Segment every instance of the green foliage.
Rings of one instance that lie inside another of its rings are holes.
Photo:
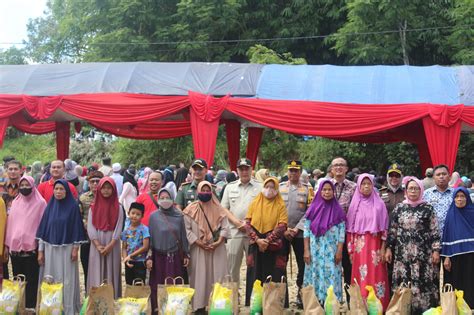
[[[452,6],[452,1],[448,0],[435,1],[413,0],[349,0],[346,5],[347,15],[347,21],[338,31],[336,35],[327,39],[328,43],[334,44],[333,48],[337,51],[338,55],[346,57],[348,62],[352,64],[414,64],[418,65],[449,64],[450,62],[444,50],[446,37],[449,32],[439,29],[412,32],[407,30],[450,26],[448,13]],[[387,33],[387,31],[396,30],[397,32]]]
[[[247,53],[250,63],[265,64],[288,64],[299,65],[306,64],[306,60],[303,58],[294,58],[291,53],[287,53],[279,54],[273,50],[262,45],[257,45],[250,47]]]
[[[10,139],[6,137],[3,146],[0,151],[2,159],[5,156],[13,156],[25,165],[31,165],[34,161],[38,160],[44,163],[52,160],[56,158],[56,150],[55,139],[52,133],[45,135],[24,135]]]
[[[268,129],[266,129],[263,134],[262,142],[259,153],[259,164],[257,168],[268,168],[274,171],[282,172],[288,160],[293,159],[297,159],[299,154],[298,151],[298,138],[283,131]]]
[[[24,50],[17,48],[13,46],[5,50],[0,49],[0,65],[17,65],[26,64],[26,58]]]
[[[448,39],[454,54],[453,61],[462,64],[474,64],[474,1],[470,0],[455,0],[455,8],[449,13],[456,27]]]
[[[70,158],[75,161],[79,164],[88,166],[93,162],[101,162],[102,158],[107,156],[111,156],[114,149],[114,143],[110,143],[97,141],[85,141],[81,142],[75,141],[70,141]]]

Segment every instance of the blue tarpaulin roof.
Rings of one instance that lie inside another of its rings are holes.
[[[474,105],[474,78],[472,66],[449,67],[437,66],[420,67],[412,66],[340,66],[324,65],[318,66],[304,65],[298,66],[268,65],[263,68],[257,89],[257,97],[269,99],[325,101],[329,102],[371,104],[397,104],[410,103],[459,104]]]
[[[220,95],[230,94],[237,96],[289,100],[306,100],[349,103],[374,104],[426,103],[441,104],[457,104],[474,105],[474,66],[456,66],[452,67],[436,66],[421,67],[413,66],[343,66],[321,65],[265,65],[230,63],[171,63],[132,62],[122,63],[43,64],[37,65],[0,66],[0,94],[23,94],[39,96],[76,94],[81,93],[139,93],[161,95],[186,95],[189,90],[207,94]]]

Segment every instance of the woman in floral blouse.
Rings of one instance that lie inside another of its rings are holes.
[[[424,187],[421,181],[414,177],[405,177],[403,181],[406,188],[404,201],[396,206],[391,215],[389,232],[387,242],[386,259],[389,263],[394,260],[392,289],[395,290],[402,282],[411,284],[413,296],[412,301],[412,314],[420,314],[432,307],[439,305],[437,283],[438,285],[438,271],[436,267],[440,260],[440,235],[438,229],[437,220],[432,206],[422,200]]]

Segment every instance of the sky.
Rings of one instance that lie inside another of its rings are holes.
[[[27,39],[27,30],[26,26],[30,18],[35,18],[41,16],[46,8],[46,4],[47,0],[0,0],[0,49],[6,49],[13,46],[11,43],[21,43],[22,41]],[[13,45],[21,49],[22,45]]]

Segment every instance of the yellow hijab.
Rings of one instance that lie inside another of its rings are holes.
[[[0,261],[3,261],[4,246],[5,236],[7,218],[6,207],[3,198],[0,197]]]
[[[288,224],[288,215],[285,203],[278,191],[279,187],[278,179],[270,177],[264,181],[264,187],[268,182],[273,181],[275,188],[278,193],[276,197],[270,200],[265,197],[261,191],[250,204],[246,219],[250,220],[250,224],[260,233],[264,234],[271,231],[281,223]]]

